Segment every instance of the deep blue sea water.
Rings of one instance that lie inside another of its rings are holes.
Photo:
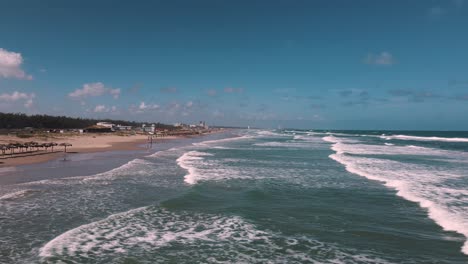
[[[96,158],[72,162],[51,168],[32,167],[38,176],[28,176],[27,169],[4,171],[0,178],[10,179],[21,174],[21,181],[0,181],[0,263],[468,263],[468,133],[464,132],[272,130],[237,130],[224,135],[172,145],[149,153],[133,154],[127,161],[118,155],[99,163],[116,164],[95,174],[85,168],[94,166]]]

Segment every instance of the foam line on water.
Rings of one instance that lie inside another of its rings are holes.
[[[100,173],[92,175],[68,177],[27,182],[18,184],[18,186],[43,185],[62,185],[79,184],[96,182],[100,181],[104,183],[111,181],[120,177],[140,175],[138,176],[149,176],[153,173],[156,168],[153,167],[151,162],[143,159],[136,158],[118,167],[105,172]]]
[[[154,153],[147,156],[145,156],[150,158],[162,156],[166,154],[170,154],[180,149],[182,149],[178,147],[175,147],[165,150],[158,151]]]
[[[289,137],[292,135],[288,134],[280,133],[268,130],[262,130],[264,131],[260,131],[256,132],[257,135],[263,137]]]
[[[386,144],[382,145],[358,144],[348,144],[340,142],[337,142],[332,145],[331,149],[335,151],[340,154],[345,153],[351,154],[366,155],[413,155],[431,157],[443,158],[443,160],[448,162],[453,161],[457,161],[464,160],[468,159],[468,153],[459,151],[446,150],[416,146],[411,145],[405,146],[398,146]]]
[[[178,165],[187,171],[184,177],[184,181],[188,184],[196,184],[202,181],[212,181],[223,182],[234,179],[239,180],[255,180],[276,179],[281,178],[288,181],[303,185],[310,184],[310,180],[306,180],[302,176],[292,177],[290,175],[306,175],[310,172],[309,168],[305,167],[303,163],[295,163],[294,161],[262,160],[253,161],[248,159],[227,157],[221,158],[208,153],[197,151],[188,151],[179,157],[177,160]]]
[[[1,196],[0,197],[0,201],[7,201],[14,200],[16,199],[25,197],[35,192],[34,190],[28,189],[23,189],[25,190],[21,190],[5,194]]]
[[[11,173],[16,171],[17,169],[17,167],[3,167],[5,168],[0,168],[0,175],[3,174]]]
[[[196,259],[202,262],[219,262],[212,259],[223,259],[230,263],[257,263],[269,260],[275,263],[293,263],[300,262],[319,263],[325,254],[330,263],[389,263],[370,252],[359,252],[353,249],[344,248],[337,245],[325,243],[306,236],[289,236],[267,230],[261,230],[255,225],[238,216],[231,216],[180,211],[174,212],[161,208],[143,207],[112,215],[102,220],[82,225],[61,234],[45,244],[39,251],[39,256],[45,261],[57,258],[73,262],[93,261],[99,258],[107,257],[111,259],[137,252],[150,252],[158,261],[173,257],[174,250],[158,251],[163,247],[171,249],[172,245],[178,257]]]
[[[307,141],[321,143],[323,142],[320,136],[312,135],[295,135],[293,138],[294,140],[299,141]]]
[[[270,142],[265,142],[252,144],[255,146],[264,147],[283,148],[309,148],[313,145],[312,144],[305,142],[281,142],[274,141]]]
[[[203,215],[199,214],[193,215],[189,213],[181,212],[177,214],[164,209],[155,209],[147,207],[143,207],[112,215],[102,220],[79,226],[56,237],[44,245],[39,251],[39,257],[48,258],[57,255],[83,256],[98,255],[108,251],[115,253],[123,253],[134,247],[144,248],[154,250],[174,242],[186,244],[203,241],[211,242],[215,241],[232,240],[239,242],[268,239],[267,233],[256,229],[252,224],[246,222],[239,216],[226,217],[217,215]]]
[[[397,190],[397,195],[407,200],[418,203],[421,207],[427,209],[429,217],[433,220],[446,231],[453,231],[463,235],[468,239],[468,212],[467,208],[468,200],[468,191],[454,187],[446,182],[454,181],[463,177],[464,173],[455,169],[439,168],[435,166],[419,164],[410,164],[384,159],[353,156],[348,155],[347,153],[356,154],[376,154],[376,152],[383,153],[377,150],[378,146],[345,144],[337,138],[324,137],[325,141],[333,143],[331,147],[336,153],[329,156],[332,159],[345,166],[346,170],[354,174],[373,180],[383,182],[386,186]],[[404,149],[414,154],[420,154],[428,152],[427,148],[414,147],[406,146],[393,153],[402,154],[400,150]],[[466,241],[461,249],[463,253],[468,255],[468,241]],[[397,148],[395,146],[379,146],[382,148],[386,149]]]
[[[78,243],[74,242],[76,241],[85,240],[92,241],[95,239],[91,237],[86,237],[86,231],[95,227],[99,226],[100,224],[112,219],[117,219],[125,216],[139,211],[144,210],[145,207],[141,207],[125,212],[112,215],[102,220],[79,226],[66,232],[61,234],[45,244],[39,251],[39,256],[43,258],[50,257],[57,255],[61,255],[67,252],[72,254],[77,252],[76,251],[80,249],[79,247],[83,247],[83,250],[89,250],[93,247],[88,245],[88,246]],[[115,231],[119,231],[116,228]]]
[[[458,138],[438,137],[424,137],[420,136],[400,135],[381,135],[380,137],[383,139],[388,140],[395,139],[400,140],[404,140],[423,141],[432,141],[451,142],[468,142],[468,138]]]
[[[247,139],[251,139],[253,137],[248,135],[244,135],[242,136],[238,136],[234,137],[226,138],[215,140],[209,140],[196,143],[193,143],[194,146],[204,146],[221,143],[234,141]]]
[[[189,151],[185,153],[182,156],[177,159],[177,164],[188,172],[189,173],[184,176],[184,181],[189,184],[196,184],[199,179],[201,175],[198,171],[196,165],[197,161],[203,160],[204,155],[205,156],[211,156],[213,155],[208,153],[197,151]]]

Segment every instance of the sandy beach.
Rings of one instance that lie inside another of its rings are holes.
[[[147,143],[148,139],[148,135],[130,135],[102,134],[85,134],[81,135],[55,135],[46,137],[40,136],[36,136],[28,138],[19,138],[13,135],[0,135],[0,144],[7,144],[17,142],[21,143],[33,141],[40,143],[47,143],[54,142],[58,144],[65,143],[69,143],[73,145],[67,148],[67,153],[71,154],[76,153],[98,152],[103,151],[130,150],[135,150],[142,149],[141,145]],[[20,153],[17,149],[14,155],[9,155],[8,150],[4,156],[0,152],[0,167],[5,167],[23,165],[43,162],[58,158],[63,156],[63,146],[55,146],[53,153],[50,148],[48,151],[42,150],[24,153]],[[154,138],[153,143],[163,140],[179,138],[177,136],[169,136],[161,138]]]

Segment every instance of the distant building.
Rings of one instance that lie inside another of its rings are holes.
[[[114,128],[117,130],[123,131],[127,131],[132,130],[132,126],[128,126],[118,125]]]
[[[207,126],[205,121],[199,121],[199,124],[197,126],[198,128],[203,129],[208,129],[208,126]]]
[[[98,126],[110,128],[112,131],[116,131],[115,130],[116,125],[112,123],[106,122],[98,122],[96,125]]]
[[[150,125],[152,126],[147,126],[144,124],[143,123],[142,128],[143,132],[154,133],[155,131],[155,124]]]

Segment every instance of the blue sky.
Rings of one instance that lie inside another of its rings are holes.
[[[187,1],[74,1],[0,1],[0,111],[166,122],[197,122],[205,119],[209,124],[242,126],[357,129],[468,130],[468,1],[459,0],[357,1],[266,1],[231,1],[213,0]]]

